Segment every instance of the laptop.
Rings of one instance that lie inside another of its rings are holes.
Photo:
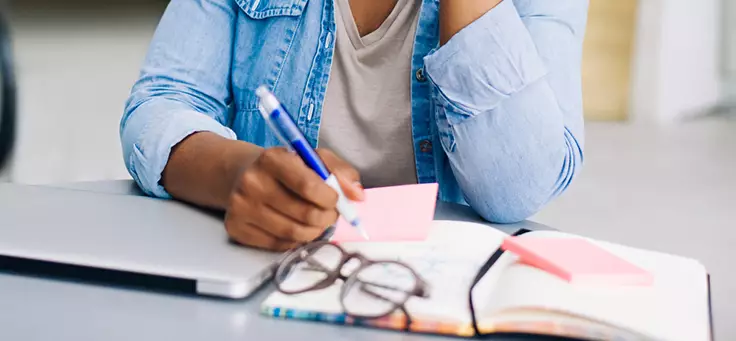
[[[125,285],[141,286],[150,289],[175,290],[234,299],[246,298],[271,278],[280,254],[239,246],[230,240],[224,228],[222,214],[205,211],[177,201],[138,196],[97,193],[77,190],[5,183],[0,185],[0,270],[34,275],[53,276]]]

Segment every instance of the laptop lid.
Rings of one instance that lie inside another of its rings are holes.
[[[236,298],[247,297],[271,277],[274,265],[280,254],[242,247],[231,242],[223,226],[222,215],[198,209],[180,202],[146,197],[97,193],[68,189],[0,183],[0,269],[19,271],[39,270],[43,272],[71,274],[94,274],[111,279],[130,279],[124,275],[138,276],[145,284],[160,283],[177,284],[179,288],[186,288],[199,294]]]

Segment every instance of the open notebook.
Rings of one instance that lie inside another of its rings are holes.
[[[615,287],[574,285],[546,272],[518,261],[517,255],[506,252],[497,260],[473,292],[479,328],[482,333],[516,333],[549,335],[583,339],[630,340],[667,340],[700,341],[711,340],[710,323],[709,288],[706,269],[695,260],[598,241],[590,241],[651,273],[655,282],[646,286],[621,286]],[[434,221],[428,240],[421,242],[366,243],[341,243],[348,251],[357,251],[373,259],[398,259],[411,265],[430,285],[430,298],[411,297],[407,303],[407,309],[413,319],[411,331],[416,332],[470,336],[474,335],[468,304],[468,290],[478,270],[498,248],[507,234],[480,224],[444,221]],[[285,295],[279,292],[272,293],[262,304],[262,312],[269,316],[396,329],[404,329],[404,317],[400,312],[384,319],[355,321],[343,315],[338,296],[342,282],[338,281],[335,285],[323,290],[295,295]],[[551,231],[534,231],[519,237],[568,237],[572,235]]]

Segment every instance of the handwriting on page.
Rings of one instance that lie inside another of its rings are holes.
[[[463,234],[459,233],[456,238],[434,238],[434,235],[424,242],[364,243],[345,243],[346,249],[357,250],[371,259],[378,260],[394,260],[402,262],[411,267],[429,286],[429,299],[413,298],[407,303],[411,308],[429,314],[440,315],[448,313],[454,316],[460,317],[467,313],[467,303],[466,299],[469,286],[477,272],[492,251],[487,239],[482,238],[478,240],[463,238]],[[386,266],[384,275],[387,281],[405,281],[410,278],[397,278],[397,276],[408,276],[407,272],[391,272],[392,267]]]
[[[430,286],[430,300],[412,299],[412,305],[419,304],[424,311],[453,311],[466,312],[467,308],[464,298],[471,282],[479,269],[491,254],[502,237],[490,238],[475,226],[476,233],[468,234],[462,224],[452,223],[453,228],[449,228],[442,222],[433,222],[433,231],[428,239],[422,242],[364,243],[344,243],[345,249],[357,251],[373,260],[394,260],[402,262],[408,265],[418,273]],[[395,273],[390,272],[391,267],[387,267],[384,275],[387,279],[399,276],[408,276],[407,272]]]
[[[463,282],[464,276],[470,278],[482,263],[479,259],[463,257],[462,255],[456,256],[449,254],[448,250],[440,245],[421,245],[422,250],[417,249],[418,253],[409,255],[405,254],[392,257],[381,257],[380,259],[388,259],[402,262],[408,265],[420,275],[426,282],[437,283],[446,282],[447,276],[451,276],[456,282]],[[394,273],[390,270],[395,268],[387,264],[385,275],[387,277],[406,276],[409,274],[403,271]]]
[[[484,259],[461,257],[448,257],[448,251],[438,247],[432,249],[428,249],[424,255],[413,257],[398,257],[399,260],[411,266],[426,282],[431,284],[431,290],[436,298],[438,292],[454,292],[460,290],[464,291],[469,285],[482,263]]]
[[[366,200],[356,204],[363,227],[370,236],[370,242],[422,241],[426,239],[429,233],[434,215],[435,206],[437,198],[438,186],[435,182],[431,184],[423,184],[376,188],[366,190]],[[348,223],[341,218],[338,222],[335,233],[331,240],[335,242],[360,242],[364,241],[357,231]]]

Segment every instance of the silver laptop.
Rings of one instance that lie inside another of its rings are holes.
[[[179,202],[136,196],[97,193],[75,190],[13,184],[0,184],[0,271],[6,271],[87,279],[167,290],[171,289],[230,298],[245,298],[271,278],[278,254],[239,246],[230,241],[223,226],[222,215],[195,208]]]

